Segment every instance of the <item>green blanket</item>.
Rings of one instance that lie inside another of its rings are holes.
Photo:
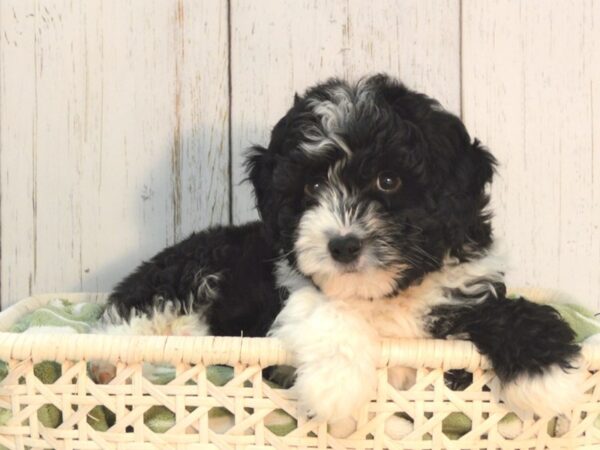
[[[65,300],[56,299],[43,307],[23,317],[11,327],[11,332],[34,333],[87,333],[103,313],[103,307],[97,304],[87,303],[72,304]],[[576,332],[577,342],[581,342],[589,337],[600,333],[600,324],[591,312],[573,303],[564,303],[568,298],[562,297],[551,291],[533,291],[529,290],[522,293],[530,299],[547,303],[556,308],[562,316]],[[161,406],[153,406],[144,415],[144,421],[149,428],[156,432],[163,432],[175,425],[175,415],[168,409]],[[282,410],[277,410],[265,418],[265,426],[276,435],[284,436],[296,427],[296,420]],[[470,430],[471,426],[470,419],[462,413],[452,413],[443,422],[444,434],[455,440]],[[88,416],[88,424],[98,431],[106,431],[114,422],[114,417],[108,409],[99,406],[91,410]],[[233,415],[226,408],[213,408],[209,413],[209,425],[214,431],[225,432],[233,423]],[[51,384],[61,376],[61,365],[49,360],[36,365],[34,369],[35,375],[44,383]],[[209,366],[207,370],[207,379],[215,385],[223,385],[233,378],[233,368],[226,366]],[[38,410],[38,418],[45,427],[57,427],[62,421],[61,412],[53,405],[46,405]],[[175,378],[174,368],[167,366],[153,366],[145,371],[155,384],[165,384]],[[511,437],[519,434],[522,422],[515,414],[509,414],[499,423],[499,431],[506,437]],[[4,425],[10,418],[10,411],[0,408],[0,425]],[[4,379],[7,373],[6,363],[0,361],[0,380]],[[399,414],[396,420],[408,422],[408,419]],[[553,435],[555,422],[549,432]],[[268,382],[274,387],[280,386]],[[397,434],[390,430],[390,435]]]

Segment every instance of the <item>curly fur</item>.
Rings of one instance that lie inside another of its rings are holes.
[[[109,300],[113,314],[105,319],[116,327],[133,316],[159,314],[167,308],[198,317],[197,329],[217,335],[279,336],[295,357],[298,368],[295,385],[305,411],[324,419],[346,419],[372,395],[376,382],[375,372],[377,345],[382,338],[416,337],[469,338],[491,361],[501,381],[505,398],[531,395],[531,401],[522,398],[517,405],[541,414],[563,412],[576,400],[578,347],[572,343],[573,333],[552,308],[505,299],[504,268],[493,244],[487,189],[495,170],[495,158],[476,140],[472,140],[459,118],[443,109],[436,101],[384,75],[376,75],[351,84],[335,78],[312,88],[296,98],[288,113],[274,126],[268,147],[254,146],[247,155],[247,175],[253,186],[262,221],[235,227],[219,227],[196,233],[146,262],[117,286]],[[353,261],[336,259],[329,243],[351,235],[360,245]],[[409,372],[397,368],[389,378],[400,387],[413,377]],[[382,174],[391,174],[397,188],[386,190],[379,185]],[[561,388],[560,410],[548,407],[557,388]]]

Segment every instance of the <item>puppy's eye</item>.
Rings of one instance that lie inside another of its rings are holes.
[[[305,185],[304,191],[308,196],[315,197],[327,186],[326,181],[323,179],[314,179]]]
[[[377,187],[380,191],[387,193],[392,193],[397,191],[400,187],[402,183],[400,178],[392,172],[388,171],[384,171],[379,174],[376,181]]]

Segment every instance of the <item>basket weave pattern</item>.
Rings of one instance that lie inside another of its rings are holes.
[[[290,363],[290,357],[275,339],[195,337],[133,337],[81,335],[71,336],[23,335],[3,332],[0,336],[0,359],[8,362],[9,374],[0,384],[0,407],[11,411],[12,416],[5,426],[0,427],[0,444],[10,449],[206,449],[329,448],[384,449],[453,449],[600,448],[600,431],[593,425],[600,412],[600,374],[594,371],[600,364],[600,348],[588,346],[583,350],[591,371],[584,387],[586,398],[573,412],[569,430],[560,437],[551,437],[547,431],[549,418],[524,421],[518,436],[509,439],[503,436],[497,424],[508,412],[497,400],[498,382],[488,365],[470,343],[458,341],[391,341],[382,343],[378,368],[377,395],[357,414],[357,430],[346,438],[335,438],[328,433],[326,424],[307,419],[298,413],[296,400],[290,390],[272,388],[262,379],[262,369],[269,366]],[[176,424],[164,433],[155,433],[144,424],[144,413],[155,404],[165,406],[175,414]],[[176,368],[176,378],[165,385],[155,385],[144,377],[141,361],[171,364]],[[98,385],[88,377],[86,363],[96,359],[111,361],[117,366],[117,375],[108,385]],[[388,382],[388,367],[406,366],[418,368],[416,384],[406,391],[397,391]],[[277,436],[265,426],[265,418],[278,408],[297,419],[298,427],[285,436]],[[472,420],[471,430],[457,440],[451,440],[442,431],[442,421],[453,412],[461,412]],[[385,431],[386,420],[397,412],[404,412],[414,420],[414,429],[401,440],[393,440]],[[444,370],[463,368],[473,372],[473,383],[463,391],[452,391],[444,384]],[[62,367],[62,376],[54,384],[42,384],[33,372],[34,364],[45,360],[58,361]],[[95,431],[88,423],[90,410],[102,404],[115,414],[115,424],[106,432]],[[215,407],[225,407],[233,414],[235,423],[227,432],[216,432],[209,428],[208,411]],[[5,330],[15,318],[47,301],[47,296],[28,299],[0,314],[0,322]],[[214,364],[224,364],[234,367],[234,378],[223,386],[214,386],[206,377],[206,368]],[[37,411],[44,404],[52,404],[62,411],[62,422],[56,429],[46,428],[38,420]],[[102,297],[60,295],[69,299],[103,301]]]

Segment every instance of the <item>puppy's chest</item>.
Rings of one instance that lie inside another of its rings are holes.
[[[358,300],[350,300],[346,302],[372,329],[380,338],[422,338],[431,337],[426,328],[426,318],[430,308],[427,302],[421,301],[419,299],[404,297],[398,297],[391,299],[385,299],[372,301]]]

